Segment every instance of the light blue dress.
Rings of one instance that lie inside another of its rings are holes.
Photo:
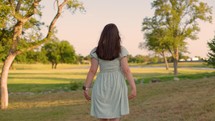
[[[128,89],[126,83],[125,78],[120,66],[120,59],[128,55],[128,51],[123,47],[121,47],[121,50],[120,57],[115,59],[111,61],[99,59],[96,53],[96,48],[93,49],[90,54],[91,57],[97,59],[100,67],[100,71],[97,75],[97,77],[93,86],[91,100],[91,115],[96,117],[99,118],[118,118],[129,113],[128,93]]]

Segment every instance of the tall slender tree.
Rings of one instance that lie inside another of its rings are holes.
[[[165,31],[165,39],[168,46],[168,50],[172,55],[174,63],[174,75],[176,76],[178,73],[178,65],[179,55],[180,49],[184,50],[183,49],[187,43],[186,42],[187,38],[188,39],[194,40],[198,38],[197,34],[200,30],[198,23],[200,21],[211,22],[212,20],[212,15],[211,17],[212,9],[208,5],[200,0],[155,0],[152,2],[152,6],[155,10],[154,15],[154,17],[150,18],[144,18],[146,19],[153,20],[150,22],[153,22],[154,18],[158,20],[160,24],[159,24],[161,29],[162,27]],[[147,24],[144,24],[144,27],[147,27]]]
[[[11,42],[7,55],[2,68],[1,79],[1,109],[7,109],[8,105],[8,91],[7,82],[9,69],[15,57],[23,52],[31,50],[38,47],[39,46],[44,43],[49,41],[53,33],[54,28],[56,23],[58,19],[61,15],[64,8],[67,7],[67,9],[69,9],[73,11],[77,9],[83,9],[82,3],[81,3],[77,0],[54,0],[57,7],[57,12],[55,16],[53,18],[49,26],[47,34],[45,37],[42,37],[40,33],[39,34],[37,33],[41,30],[39,28],[42,23],[35,16],[42,16],[41,9],[41,0],[1,0],[0,3],[0,18],[3,22],[0,23],[0,26],[4,28],[10,28],[12,31],[12,37],[7,40]],[[35,34],[30,34],[33,33]]]

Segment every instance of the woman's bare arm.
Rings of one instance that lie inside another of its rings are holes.
[[[89,92],[88,88],[90,88],[92,82],[94,77],[95,76],[98,69],[98,60],[97,60],[94,58],[92,58],[91,61],[91,66],[87,75],[84,85],[87,89],[88,90],[84,90],[84,94],[86,99],[89,100],[90,100]]]
[[[128,81],[131,88],[131,92],[129,98],[130,99],[134,98],[135,96],[136,98],[136,85],[133,77],[131,73],[130,69],[128,65],[128,62],[127,57],[123,57],[120,62],[121,63],[121,67],[124,74]]]

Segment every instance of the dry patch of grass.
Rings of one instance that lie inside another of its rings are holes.
[[[31,93],[33,94],[20,93],[16,94],[15,92],[12,96],[11,94],[11,103],[9,107],[9,110],[18,109],[24,109],[41,108],[45,108],[63,106],[69,106],[85,104],[86,102],[86,100],[85,99],[81,97],[80,91],[76,91],[78,92],[61,92],[45,94],[41,94]]]
[[[191,80],[187,80],[157,83],[153,84],[153,83],[142,86],[138,85],[138,98],[131,103],[131,109],[132,111],[130,116],[124,121],[182,121],[214,121],[215,119],[215,81],[215,77],[210,78]]]

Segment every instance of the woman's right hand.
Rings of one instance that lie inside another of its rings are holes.
[[[128,98],[131,99],[132,99],[136,97],[136,89],[132,89],[130,94]]]
[[[84,90],[84,95],[86,99],[86,100],[90,101],[91,99],[91,97],[89,95],[89,90]]]

